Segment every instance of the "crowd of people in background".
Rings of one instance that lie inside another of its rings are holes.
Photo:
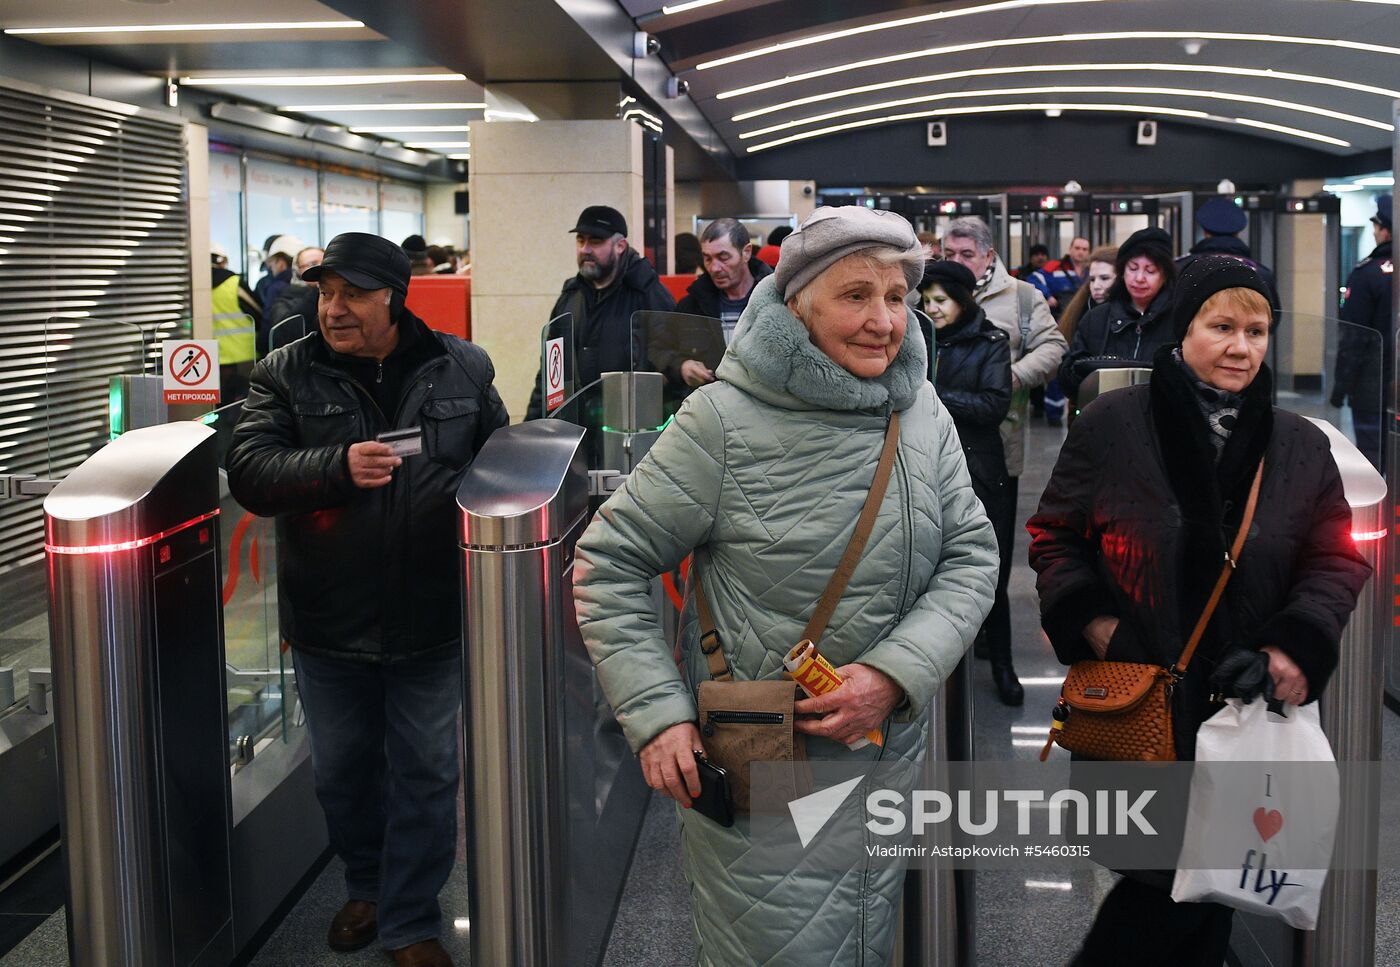
[[[221,399],[227,403],[245,398],[253,362],[277,348],[305,335],[317,326],[318,289],[304,277],[306,272],[321,264],[325,251],[287,232],[267,236],[260,250],[262,274],[251,289],[245,279],[229,268],[229,253],[221,244],[211,244],[211,293],[213,334],[219,345]],[[398,247],[409,257],[412,275],[436,274],[471,276],[470,252],[458,252],[454,243],[444,238],[431,246],[417,234],[406,237]]]

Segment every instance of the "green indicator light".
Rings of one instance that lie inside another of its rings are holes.
[[[215,410],[205,414],[199,420],[206,425],[212,425],[218,421],[219,417],[219,413]]]
[[[113,379],[109,384],[109,440],[114,440],[121,434],[124,421],[124,400],[120,379]]]

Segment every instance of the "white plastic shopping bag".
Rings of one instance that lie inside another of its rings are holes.
[[[1213,901],[1244,911],[1279,918],[1300,929],[1314,929],[1334,839],[1339,809],[1339,779],[1333,753],[1320,725],[1316,704],[1301,707],[1286,705],[1284,715],[1271,714],[1262,696],[1248,705],[1233,699],[1199,730],[1183,844],[1171,894],[1174,901]]]

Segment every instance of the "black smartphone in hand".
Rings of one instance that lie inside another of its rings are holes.
[[[734,809],[726,770],[709,763],[702,753],[694,752],[701,789],[700,794],[692,800],[692,808],[723,827],[732,827],[734,822]]]

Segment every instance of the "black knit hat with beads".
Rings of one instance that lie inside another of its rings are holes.
[[[1217,292],[1233,288],[1251,289],[1263,295],[1272,308],[1276,320],[1278,312],[1271,289],[1253,266],[1236,258],[1225,255],[1203,255],[1190,260],[1182,269],[1177,278],[1173,291],[1170,317],[1176,342],[1183,340],[1192,321],[1206,301]]]

